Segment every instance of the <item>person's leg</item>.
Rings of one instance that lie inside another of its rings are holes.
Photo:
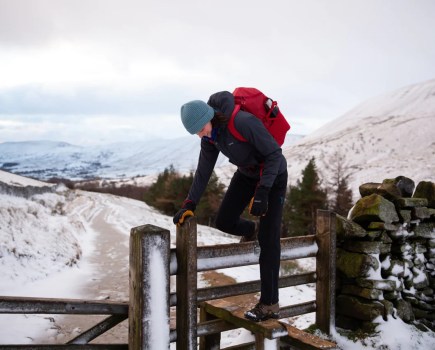
[[[249,178],[236,171],[232,179],[220,206],[216,220],[216,228],[227,233],[239,236],[244,236],[252,234],[255,230],[255,226],[254,222],[240,217],[246,207],[249,203],[254,193],[257,181]]]
[[[259,241],[261,250],[259,259],[261,284],[261,293],[260,302],[267,305],[277,304],[279,300],[279,292],[278,287],[280,260],[280,254],[281,250],[280,243],[281,224],[282,220],[283,208],[287,186],[287,171],[285,173],[278,175],[270,191],[269,195],[268,210],[265,216],[260,218]]]

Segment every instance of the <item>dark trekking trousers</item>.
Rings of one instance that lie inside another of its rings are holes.
[[[279,299],[278,285],[280,261],[280,235],[284,201],[287,187],[287,170],[277,176],[269,193],[268,208],[266,215],[260,218],[259,234],[258,239],[261,250],[259,260],[261,284],[261,293],[260,302],[268,305],[277,303]],[[240,217],[254,195],[258,181],[248,177],[238,171],[237,170],[232,179],[219,209],[216,220],[216,227],[221,231],[238,236],[242,236],[252,234],[255,228],[254,222]]]

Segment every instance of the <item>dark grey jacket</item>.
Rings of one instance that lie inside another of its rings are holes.
[[[188,195],[188,200],[198,203],[207,185],[214,168],[220,151],[228,158],[230,162],[236,165],[241,173],[249,177],[259,180],[259,185],[271,188],[277,175],[285,171],[287,167],[286,160],[283,155],[280,147],[260,120],[250,113],[243,111],[239,111],[235,117],[234,124],[236,129],[248,142],[239,141],[231,134],[226,125],[219,127],[215,141],[212,143],[206,138],[201,139],[201,149],[198,163],[193,182]],[[217,111],[230,117],[235,105],[233,96],[230,92],[224,91],[213,94],[207,103]]]

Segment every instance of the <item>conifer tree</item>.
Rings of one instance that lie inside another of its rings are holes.
[[[289,186],[283,216],[284,236],[296,236],[310,234],[315,234],[316,213],[317,209],[327,209],[327,192],[320,187],[320,180],[317,171],[314,156],[302,172],[302,180],[298,180],[296,186]]]
[[[353,197],[352,190],[349,188],[348,183],[349,174],[347,173],[348,167],[346,163],[345,157],[341,152],[337,151],[333,155],[326,165],[325,163],[325,168],[329,169],[332,174],[328,183],[330,199],[330,206],[331,210],[342,216],[346,216],[353,204],[352,197]]]
[[[144,198],[145,202],[167,215],[173,216],[181,206],[187,195],[193,180],[193,172],[187,176],[179,174],[172,165],[165,169],[162,173],[158,175],[156,182],[149,187]],[[196,208],[195,213],[198,223],[213,226],[214,220],[224,193],[224,185],[219,182],[217,175],[213,172],[205,191],[201,199]]]
[[[338,214],[347,217],[348,212],[352,208],[353,204],[352,194],[352,190],[348,188],[347,179],[343,178],[338,184],[335,199],[331,209]]]

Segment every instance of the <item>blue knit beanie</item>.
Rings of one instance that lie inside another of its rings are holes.
[[[214,109],[210,106],[204,102],[199,100],[193,100],[181,106],[181,119],[184,126],[189,133],[193,135],[199,132],[205,125],[208,122],[213,118],[214,114]]]

